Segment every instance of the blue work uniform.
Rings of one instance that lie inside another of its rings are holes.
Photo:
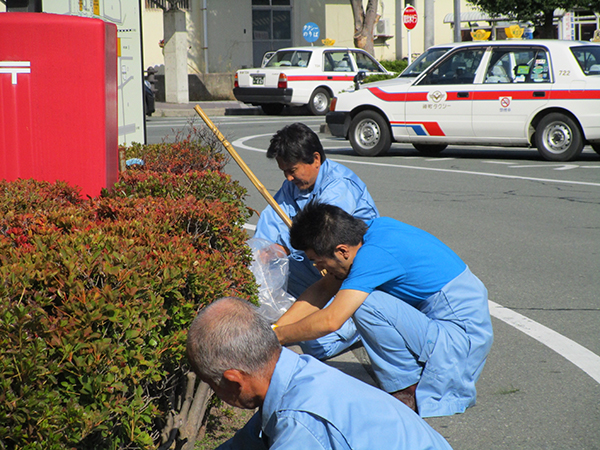
[[[361,450],[381,449],[392,450],[451,450],[449,444],[421,418],[401,402],[388,394],[326,365],[307,355],[298,355],[284,347],[275,368],[262,408],[241,431],[217,449],[222,450],[294,449]]]
[[[313,189],[301,191],[292,182],[285,180],[279,191],[273,197],[291,219],[311,200],[338,206],[355,217],[365,220],[373,219],[379,217],[379,213],[366,186],[354,172],[342,165],[326,159],[321,166]],[[289,228],[269,205],[261,214],[254,234],[254,238],[262,238],[280,245],[290,250],[289,263],[290,270],[287,291],[296,298],[321,277],[320,273],[302,251],[293,249],[289,240]],[[336,332],[315,340],[300,343],[303,351],[320,359],[331,357],[353,344],[359,338],[353,323],[350,319]]]
[[[493,335],[486,288],[455,253],[437,238],[424,231],[390,218],[380,218],[367,222],[368,229],[353,261],[350,271],[341,288],[361,291],[370,294],[353,315],[354,320],[370,359],[379,384],[387,392],[395,392],[417,383],[416,397],[419,414],[424,417],[451,415],[462,412],[475,403],[476,394],[475,383],[480,375],[493,341]]]

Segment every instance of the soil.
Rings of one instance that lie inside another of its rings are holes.
[[[232,407],[221,402],[212,407],[204,430],[204,436],[195,444],[195,450],[212,450],[219,446],[230,438],[240,429],[245,425],[255,412],[251,410],[246,410]]]

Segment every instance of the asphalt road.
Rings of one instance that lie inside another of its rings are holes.
[[[570,449],[600,449],[600,281],[598,275],[600,256],[600,156],[587,146],[579,161],[569,163],[544,162],[534,149],[475,148],[451,146],[437,157],[422,157],[408,145],[394,144],[388,156],[372,158],[355,156],[348,143],[323,133],[321,138],[329,158],[346,164],[365,181],[381,213],[422,228],[437,236],[457,252],[488,288],[496,339],[478,387],[478,404],[462,415],[429,419],[429,423],[447,438],[456,450]],[[274,194],[284,179],[274,162],[264,157],[270,136],[287,123],[302,121],[318,132],[324,119],[308,116],[225,116],[212,119],[263,184]],[[171,138],[187,123],[186,119],[150,118],[147,129],[149,143]],[[232,160],[227,170],[248,189],[248,206],[260,211],[266,206],[264,200]]]

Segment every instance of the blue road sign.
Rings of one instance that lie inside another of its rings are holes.
[[[318,25],[312,22],[309,22],[304,25],[302,32],[304,38],[307,42],[312,43],[316,41],[319,37],[320,31]]]

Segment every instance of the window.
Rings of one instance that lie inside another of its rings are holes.
[[[402,73],[399,77],[415,77],[419,75],[434,62],[448,51],[451,48],[441,48],[431,49],[431,48],[422,54],[407,67]]]
[[[273,39],[278,40],[287,40],[291,39],[291,11],[287,10],[273,10],[272,15]]]
[[[146,9],[157,9],[168,10],[170,6],[169,0],[145,0],[145,5]],[[189,4],[190,0],[178,0],[177,6],[182,9],[189,9]]]
[[[290,6],[290,0],[252,0],[252,5],[255,6]]]
[[[312,52],[308,51],[279,51],[281,52],[276,52],[274,56],[270,59],[266,65],[266,67],[306,67],[310,59]]]
[[[549,66],[547,53],[545,50],[532,48],[513,48],[501,47],[493,50],[489,65],[484,80],[485,83],[529,83],[550,82],[550,77]]]
[[[252,25],[253,53],[254,67],[260,66],[263,56],[266,52],[292,46],[291,29],[291,17],[292,9],[290,5],[290,0],[252,0]]]
[[[585,75],[600,75],[600,48],[596,46],[583,46],[579,47],[572,47],[571,51],[575,57]]]
[[[533,49],[529,51],[522,51],[515,54],[516,58],[516,64],[513,70],[514,74],[514,82],[519,83],[525,83],[549,81],[549,67],[547,53],[543,50],[535,50]]]
[[[549,82],[550,78],[548,56],[545,50],[538,50],[533,58],[529,64],[530,71],[529,76],[525,78],[525,82],[531,82],[535,83],[544,82]],[[516,80],[518,83],[519,81],[517,78]]]
[[[278,9],[253,9],[252,13],[253,35],[253,39],[258,40],[291,40],[291,11]]]
[[[453,53],[442,61],[424,78],[420,84],[472,84],[484,53],[484,48],[467,48]]]
[[[353,70],[349,55],[347,51],[330,51],[324,53],[324,71],[348,72],[352,72]]]
[[[269,40],[272,38],[271,29],[271,11],[265,10],[253,10],[252,14],[253,38],[255,40]]]
[[[363,70],[369,72],[376,72],[380,73],[381,70],[377,62],[371,57],[367,54],[362,52],[352,52],[355,58],[356,63],[359,70]]]
[[[484,83],[512,83],[514,79],[515,75],[514,69],[516,65],[514,54],[512,51],[503,49],[495,49],[491,57],[489,67],[486,73]]]

